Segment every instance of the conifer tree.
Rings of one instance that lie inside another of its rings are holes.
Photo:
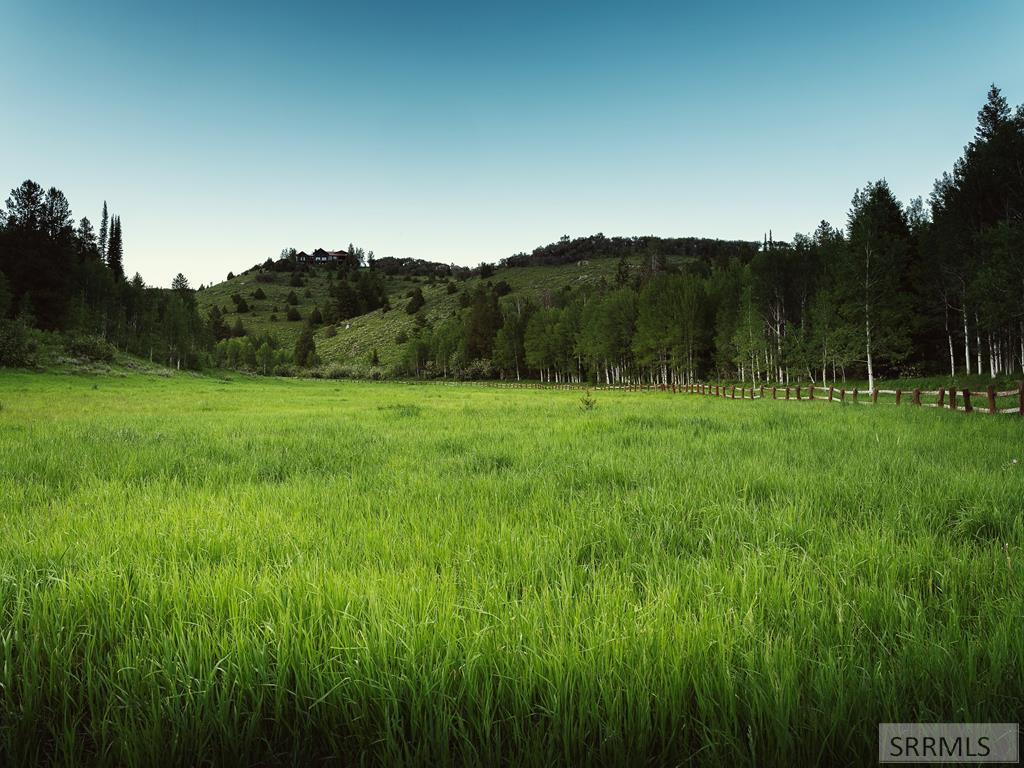
[[[103,205],[99,235],[99,241],[98,245],[102,260],[106,262],[108,239],[109,218],[106,200]]]
[[[107,247],[106,262],[108,267],[115,275],[120,280],[124,278],[123,259],[123,246],[120,216],[114,216],[111,220],[109,238]]]

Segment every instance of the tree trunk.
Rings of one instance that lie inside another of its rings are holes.
[[[873,362],[871,342],[870,301],[870,247],[865,247],[865,319],[866,341],[866,360],[869,386],[869,390],[874,390],[874,381]]]
[[[964,332],[964,350],[966,371],[967,375],[971,375],[971,359],[969,345],[968,315],[965,299],[963,310]]]

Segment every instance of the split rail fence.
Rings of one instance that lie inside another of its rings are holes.
[[[736,400],[768,399],[800,402],[813,401],[875,405],[880,404],[880,396],[886,396],[882,403],[889,403],[892,397],[896,406],[907,404],[911,407],[930,407],[971,413],[1024,415],[1024,381],[1020,381],[1016,389],[1000,391],[991,386],[982,391],[952,387],[935,390],[909,389],[874,389],[862,391],[856,388],[817,385],[777,386],[743,386],[703,383],[685,385],[645,384],[610,385],[590,385],[574,383],[510,382],[444,382],[448,385],[473,384],[486,387],[508,389],[657,391],[687,394]],[[1014,404],[1006,408],[1008,398]]]

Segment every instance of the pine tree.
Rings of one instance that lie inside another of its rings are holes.
[[[108,233],[109,221],[108,210],[106,201],[104,201],[103,206],[101,220],[101,224],[99,232],[99,241],[98,245],[102,260],[106,262],[108,242]]]
[[[316,350],[312,326],[306,323],[296,343],[294,357],[296,364],[302,367],[307,367],[315,364]]]
[[[123,258],[123,246],[120,216],[114,216],[111,220],[109,239],[107,249],[106,262],[108,267],[115,275],[119,280],[124,279]]]

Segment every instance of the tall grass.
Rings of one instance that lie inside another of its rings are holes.
[[[581,410],[578,393],[310,381],[131,377],[119,380],[4,373],[0,375],[0,714],[0,764],[194,765],[199,764],[543,765],[560,764],[836,765],[874,762],[878,721],[1013,721],[1023,713],[1024,425],[1018,418],[988,418],[928,410],[730,401],[658,393],[596,392],[593,410]]]

